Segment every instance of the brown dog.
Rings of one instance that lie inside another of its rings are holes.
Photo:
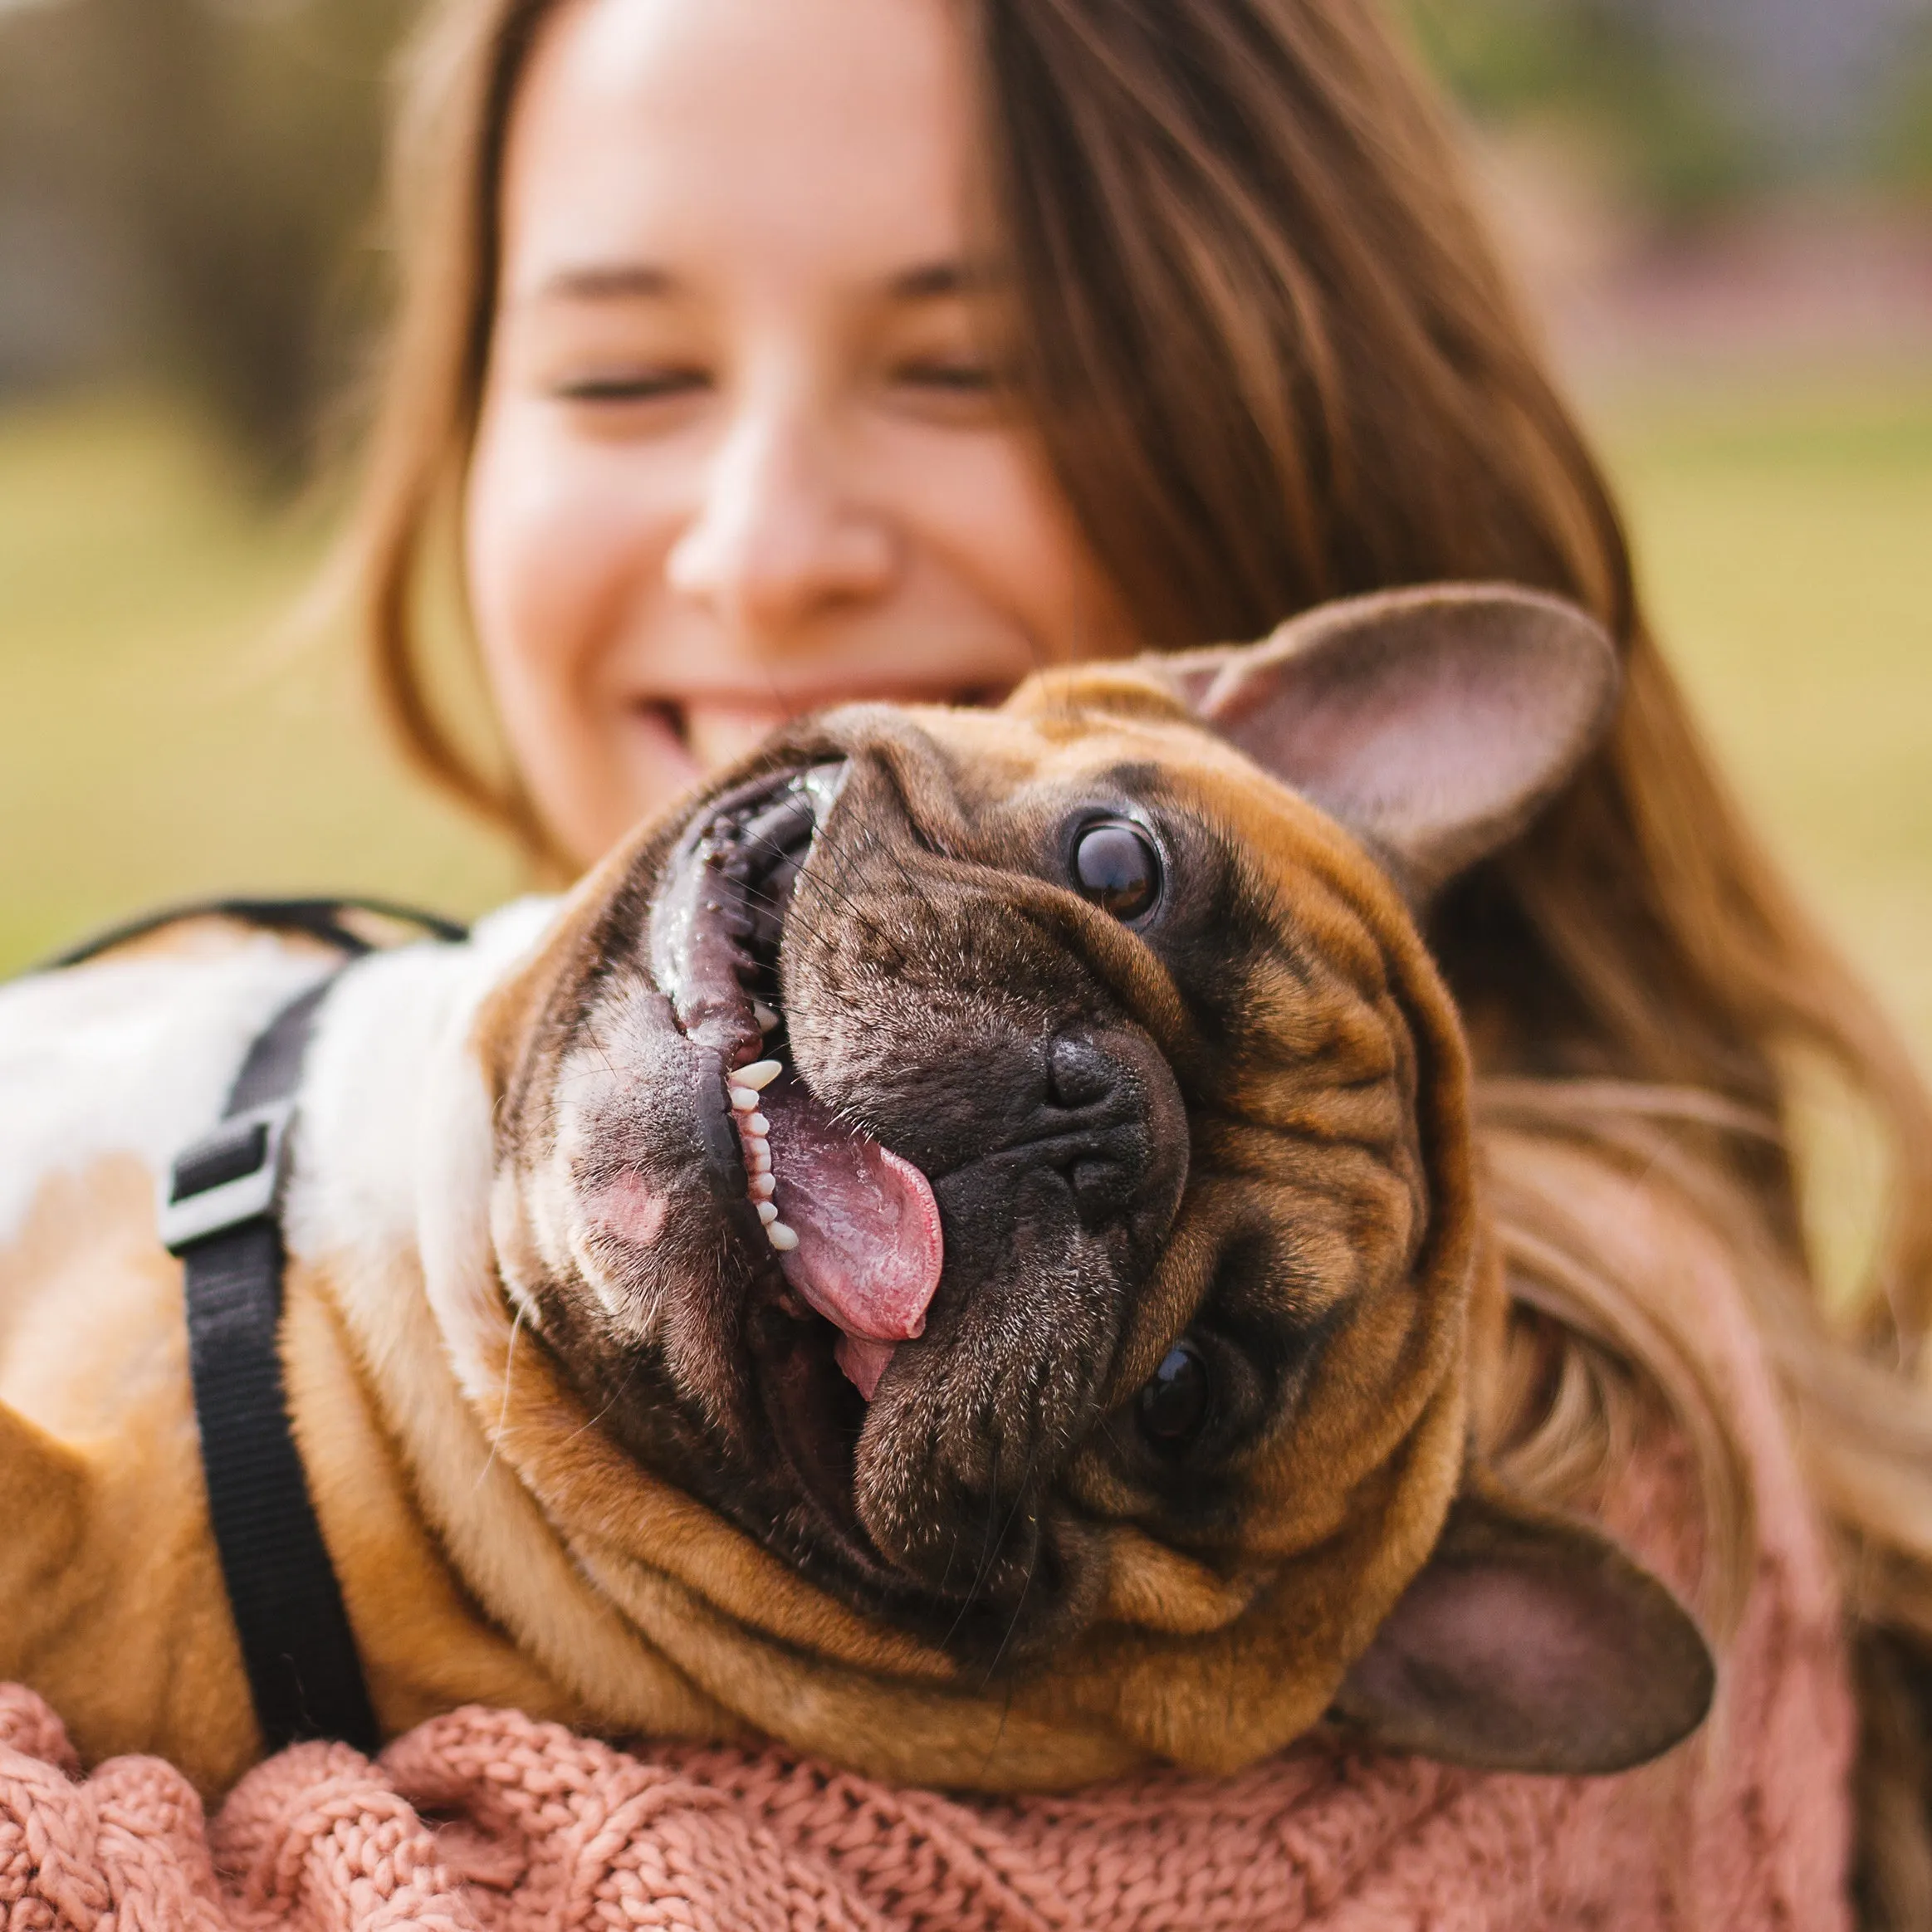
[[[1712,1683],[1705,1645],[1666,1592],[1590,1530],[1506,1499],[1469,1460],[1472,1400],[1499,1313],[1474,1193],[1464,1044],[1412,912],[1447,877],[1516,831],[1592,744],[1613,707],[1615,657],[1573,609],[1514,590],[1454,589],[1331,606],[1254,647],[1039,677],[995,714],[855,706],[791,728],[672,821],[647,829],[561,902],[510,908],[465,946],[404,948],[355,966],[330,993],[308,1066],[283,1217],[291,1256],[281,1354],[308,1480],[384,1728],[478,1699],[612,1730],[718,1738],[763,1732],[873,1773],[947,1785],[1038,1789],[1160,1759],[1234,1768],[1336,1716],[1389,1744],[1482,1765],[1608,1770],[1658,1753],[1699,1721]],[[213,1121],[247,1039],[319,969],[311,950],[202,924],[0,995],[0,1671],[46,1694],[88,1753],[159,1749],[217,1787],[260,1748],[209,1530],[184,1359],[179,1268],[155,1243],[154,1174]]]

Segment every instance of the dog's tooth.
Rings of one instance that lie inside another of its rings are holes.
[[[756,1202],[756,1211],[761,1223],[768,1227],[775,1223],[778,1211],[774,1203],[769,1201]]]
[[[759,1096],[756,1088],[733,1083],[728,1088],[728,1097],[731,1108],[739,1113],[748,1114],[754,1113],[759,1103]]]
[[[763,1138],[768,1137],[770,1130],[770,1120],[761,1113],[754,1112],[745,1118],[744,1124],[746,1132],[754,1137]]]
[[[770,1171],[751,1175],[748,1184],[748,1192],[754,1201],[770,1200],[775,1191],[775,1181]]]
[[[772,1159],[768,1142],[762,1140],[751,1140],[744,1151],[747,1171],[753,1174],[771,1171]]]
[[[795,1231],[784,1223],[775,1221],[765,1228],[767,1237],[772,1247],[780,1253],[790,1252],[799,1246],[799,1237]]]
[[[777,1029],[780,1023],[780,1015],[765,1002],[755,999],[752,1003],[752,1009],[756,1022],[761,1034],[768,1034]]]
[[[732,1076],[735,1093],[737,1088],[749,1088],[756,1092],[763,1091],[783,1070],[782,1063],[774,1059],[765,1059],[736,1069]]]

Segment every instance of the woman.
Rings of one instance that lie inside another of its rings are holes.
[[[1633,1442],[1687,1444],[1702,1504],[1703,1605],[1719,1629],[1739,1626],[1761,1578],[1747,1401],[1712,1367],[1711,1308],[1734,1308],[1774,1372],[1784,1428],[1837,1553],[1851,1670],[1862,1694],[1857,1881],[1867,1924],[1932,1923],[1915,1702],[1932,1634],[1932,1403],[1910,1375],[1932,1311],[1932,1105],[1880,1018],[1794,907],[1726,799],[1645,624],[1618,516],[1475,222],[1441,115],[1365,0],[446,0],[411,67],[400,178],[401,320],[351,560],[380,677],[406,741],[428,770],[565,872],[782,717],[849,695],[993,696],[1038,661],[1255,635],[1323,597],[1436,578],[1505,578],[1563,592],[1599,614],[1625,650],[1627,697],[1612,742],[1529,835],[1454,893],[1433,928],[1484,1069],[1496,1214],[1524,1313],[1496,1426],[1517,1478],[1557,1498],[1587,1495]],[[1822,1056],[1871,1103],[1894,1153],[1896,1204],[1861,1299],[1827,1319],[1804,1250],[1787,1132],[1793,1054]],[[444,720],[423,652],[424,586],[455,561],[505,757],[494,766]],[[1720,1276],[1676,1265],[1718,1243]]]

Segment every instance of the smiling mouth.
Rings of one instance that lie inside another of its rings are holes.
[[[791,1059],[781,971],[796,891],[847,774],[842,761],[787,770],[736,787],[696,814],[668,859],[650,919],[651,970],[687,1039],[715,1059],[736,1137],[739,1172],[719,1172],[726,1196],[741,1187],[746,1204],[733,1218],[785,1323],[764,1325],[768,1346],[753,1348],[768,1416],[807,1489],[852,1531],[851,1457],[858,1426],[898,1346],[922,1334],[944,1261],[939,1217],[930,1186],[921,1171],[828,1109]],[[718,1168],[734,1166],[720,1149]]]

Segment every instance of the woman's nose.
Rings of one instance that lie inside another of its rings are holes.
[[[889,589],[897,568],[896,545],[887,522],[854,499],[823,433],[809,423],[754,412],[736,423],[716,452],[695,516],[670,550],[666,572],[673,590],[706,604],[733,630],[775,638],[836,609],[878,599]]]

